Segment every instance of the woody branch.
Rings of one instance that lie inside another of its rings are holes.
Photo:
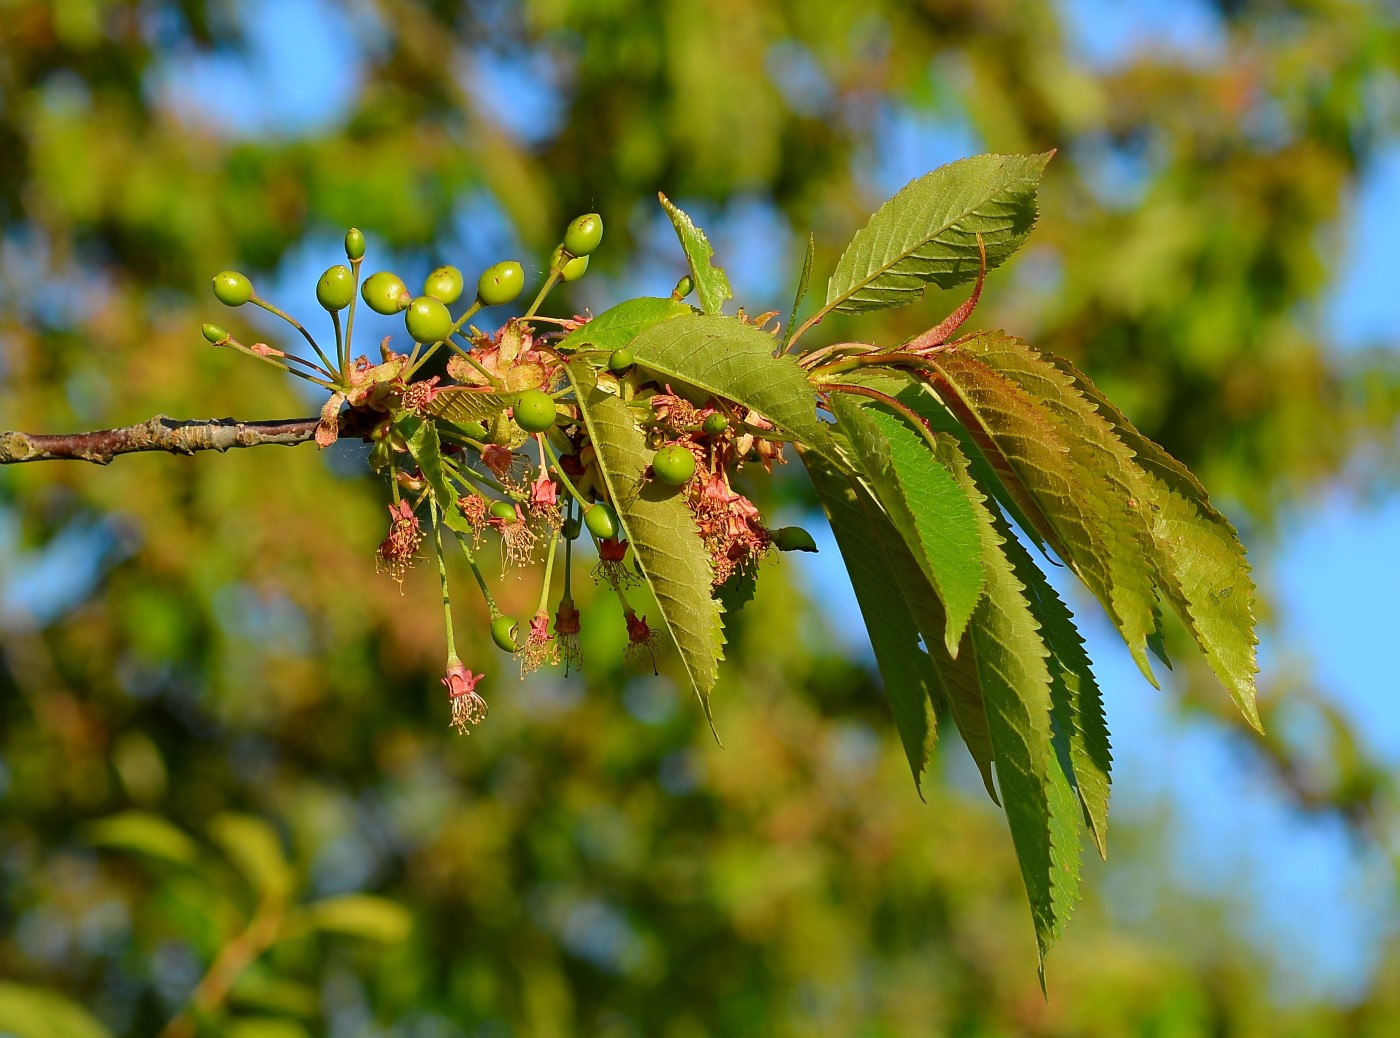
[[[124,427],[69,434],[32,434],[16,431],[0,431],[0,465],[49,460],[78,460],[104,465],[120,454],[155,451],[182,454],[208,450],[223,452],[230,449],[276,444],[291,446],[312,440],[318,423],[316,417],[267,421],[241,421],[231,418],[203,420],[177,420],[164,415],[157,415],[143,422]],[[342,436],[348,431],[342,421]]]

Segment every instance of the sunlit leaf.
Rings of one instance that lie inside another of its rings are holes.
[[[949,652],[955,655],[982,589],[984,580],[977,518],[963,482],[903,418],[837,393],[832,402],[833,411],[845,432],[862,476],[900,533],[923,572],[938,593],[948,617],[946,631],[938,633]],[[957,452],[952,441],[943,442],[945,457]]]
[[[787,346],[796,330],[798,316],[802,305],[805,299],[809,288],[815,253],[815,236],[810,233],[808,241],[803,264],[795,292],[794,299],[782,341],[783,347]]]
[[[694,311],[690,305],[670,298],[640,297],[625,301],[599,314],[580,327],[574,330],[556,344],[560,352],[596,351],[610,353],[627,345],[640,333],[657,324],[675,317],[692,315]]]
[[[348,894],[315,901],[299,911],[294,924],[336,933],[364,938],[388,944],[398,943],[406,938],[412,927],[413,917],[406,908],[392,900],[367,894]]]
[[[655,597],[663,623],[674,641],[690,681],[709,718],[709,697],[717,678],[717,663],[723,656],[722,606],[712,595],[713,570],[689,507],[676,489],[653,480],[644,484],[644,475],[653,454],[636,426],[631,409],[624,402],[598,389],[590,366],[574,361],[567,369],[576,393],[581,414],[597,455],[598,465],[642,573]]]
[[[58,993],[40,988],[0,980],[0,1034],[8,1038],[111,1038],[111,1033],[86,1010]]]
[[[904,305],[919,298],[929,283],[945,288],[976,278],[980,266],[978,234],[985,244],[988,270],[1001,264],[1020,247],[1031,230],[1037,215],[1035,192],[1042,172],[1050,156],[1046,155],[982,155],[956,161],[915,179],[884,204],[854,237],[838,262],[828,284],[825,310],[860,312]]]
[[[193,863],[199,856],[199,844],[182,830],[161,816],[133,810],[123,812],[94,821],[85,827],[87,841],[96,846],[139,853],[172,863],[186,865]]]
[[[734,296],[725,271],[712,264],[713,250],[704,232],[695,225],[689,216],[673,204],[665,195],[660,194],[660,201],[672,223],[685,253],[695,285],[695,290],[703,311],[707,315],[719,315],[724,302]]]
[[[828,431],[816,415],[812,388],[794,359],[774,356],[775,340],[771,334],[732,318],[695,315],[658,324],[630,342],[638,364],[656,373],[663,380],[677,380],[710,393],[736,401],[760,413],[785,432],[818,449],[830,451]]]
[[[239,813],[225,812],[215,816],[209,823],[209,835],[259,895],[264,899],[275,900],[285,899],[294,885],[294,874],[285,854],[281,839],[275,828],[262,818]]]

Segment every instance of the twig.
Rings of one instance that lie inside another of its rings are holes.
[[[318,418],[244,422],[235,419],[181,420],[157,415],[144,422],[125,427],[70,434],[32,434],[16,431],[0,431],[0,465],[45,460],[77,460],[106,465],[119,454],[153,451],[188,454],[206,450],[225,451],[230,449],[275,444],[291,446],[312,440],[318,423]],[[342,420],[342,435],[349,431]]]

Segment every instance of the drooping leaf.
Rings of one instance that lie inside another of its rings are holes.
[[[969,630],[996,762],[996,775],[1031,908],[1044,981],[1044,956],[1062,931],[1078,891],[1079,841],[1065,835],[1076,826],[1080,808],[1072,794],[1066,798],[1067,783],[1053,748],[1050,656],[1024,586],[1016,575],[1004,550],[1007,539],[989,522],[983,526],[986,589]],[[1066,819],[1067,802],[1073,804],[1074,814]]]
[[[209,835],[262,899],[284,900],[293,888],[294,875],[277,831],[264,819],[239,813],[225,812],[215,816],[209,823]]]
[[[463,537],[475,539],[475,532],[455,504],[457,498],[444,469],[437,430],[432,422],[412,416],[402,416],[398,422],[398,429],[404,436],[411,456],[431,488],[438,504],[441,521],[451,529]]]
[[[1095,488],[1095,475],[1083,466],[1084,446],[1073,441],[1079,432],[1066,429],[1042,400],[1020,387],[1014,379],[988,365],[970,346],[981,338],[932,356],[934,390],[965,426],[1023,514],[1098,599],[1130,648],[1146,678],[1156,684],[1144,652],[1147,635],[1153,630],[1151,581],[1144,556],[1136,554],[1137,566],[1121,561],[1125,544],[1133,544],[1130,524],[1141,521],[1128,513],[1125,500],[1116,511]]]
[[[464,386],[448,386],[439,390],[433,398],[423,407],[423,413],[438,418],[460,424],[475,422],[488,423],[509,404],[507,396],[490,390]]]
[[[779,429],[816,449],[831,451],[828,429],[816,415],[812,388],[793,358],[774,356],[774,336],[733,318],[694,315],[660,323],[635,338],[630,345],[637,363],[666,379],[682,382],[749,407],[777,425]]]
[[[733,292],[724,270],[712,265],[713,250],[704,232],[695,225],[688,215],[678,208],[663,194],[659,194],[659,199],[674,227],[687,258],[697,295],[704,313],[708,315],[720,314],[724,302],[733,297]]]
[[[655,325],[672,318],[691,315],[695,312],[689,304],[669,298],[640,297],[625,301],[599,314],[558,342],[555,347],[565,353],[576,353],[582,351],[596,351],[609,353],[626,346],[640,333]]]
[[[1097,536],[1096,558],[1075,557],[1089,572],[1106,576],[1109,611],[1144,675],[1155,684],[1147,654],[1147,638],[1156,631],[1156,597],[1153,587],[1155,564],[1148,513],[1140,506],[1136,488],[1138,470],[1131,453],[1115,435],[1112,428],[1075,387],[1071,380],[1023,341],[995,332],[979,334],[956,348],[965,360],[972,356],[1018,386],[1044,409],[1057,425],[1068,452],[1077,503]],[[1073,551],[1077,542],[1067,537]]]
[[[58,993],[37,987],[0,980],[0,1033],[15,1038],[111,1038],[111,1033],[85,1009]]]
[[[193,838],[161,816],[139,811],[130,810],[96,820],[88,825],[85,830],[87,841],[96,846],[144,854],[168,862],[184,865],[192,864],[199,856],[199,846]]]
[[[977,238],[980,233],[986,249],[988,270],[1000,265],[1022,245],[1037,218],[1035,191],[1050,153],[1037,155],[982,155],[953,162],[916,179],[887,201],[855,236],[839,260],[829,282],[824,311],[861,312],[898,306],[917,300],[930,282],[945,288],[976,278],[981,262]]]
[[[949,653],[955,656],[982,589],[984,578],[977,518],[963,485],[930,445],[901,418],[844,394],[833,394],[832,408],[849,441],[862,476],[905,541],[927,579],[937,591],[949,620],[945,631],[934,635],[942,638]],[[950,440],[944,448],[956,452]]]
[[[782,345],[786,349],[796,330],[798,315],[809,288],[815,252],[815,235],[809,234],[804,260],[789,317],[782,341]]]
[[[1213,507],[1204,488],[1185,466],[1140,432],[1087,377],[1062,358],[1046,354],[1045,359],[1063,371],[1112,426],[1117,436],[1132,451],[1145,478],[1135,487],[1142,505],[1151,517],[1151,533],[1160,556],[1164,595],[1202,650],[1211,667],[1250,724],[1259,729],[1254,676],[1257,670],[1253,603],[1255,591],[1244,549],[1231,523]]]
[[[1011,561],[1016,577],[1025,587],[1047,647],[1051,686],[1053,742],[1062,769],[1074,789],[1087,828],[1101,856],[1105,857],[1112,754],[1101,693],[1095,680],[1088,657],[1070,611],[1023,548],[1004,525],[998,524],[1005,553]]]
[[[652,455],[626,403],[600,390],[590,367],[584,362],[572,362],[567,367],[586,429],[596,452],[598,465],[642,573],[654,595],[665,627],[674,641],[696,694],[710,718],[709,697],[717,677],[717,663],[723,656],[722,606],[712,595],[712,567],[689,508],[677,490],[653,480],[643,485],[643,477]]]
[[[827,515],[852,582],[907,757],[918,783],[936,734],[933,715],[952,718],[981,773],[990,796],[997,801],[992,775],[992,750],[972,653],[964,650],[954,659],[943,644],[941,633],[948,627],[942,606],[899,533],[863,486],[819,457],[804,451],[802,457]]]
[[[405,939],[412,927],[412,916],[406,908],[394,901],[373,895],[356,893],[322,899],[304,907],[288,925],[293,929],[303,927],[368,939],[387,944],[395,944]]]

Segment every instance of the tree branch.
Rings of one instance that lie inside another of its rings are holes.
[[[79,460],[105,465],[119,454],[152,451],[186,454],[207,450],[223,452],[230,449],[275,444],[291,446],[312,440],[318,423],[317,418],[246,422],[230,418],[206,420],[176,420],[163,415],[157,415],[144,422],[126,427],[71,434],[34,435],[16,431],[0,431],[0,465],[43,460]],[[341,435],[348,433],[345,420],[342,416]]]

